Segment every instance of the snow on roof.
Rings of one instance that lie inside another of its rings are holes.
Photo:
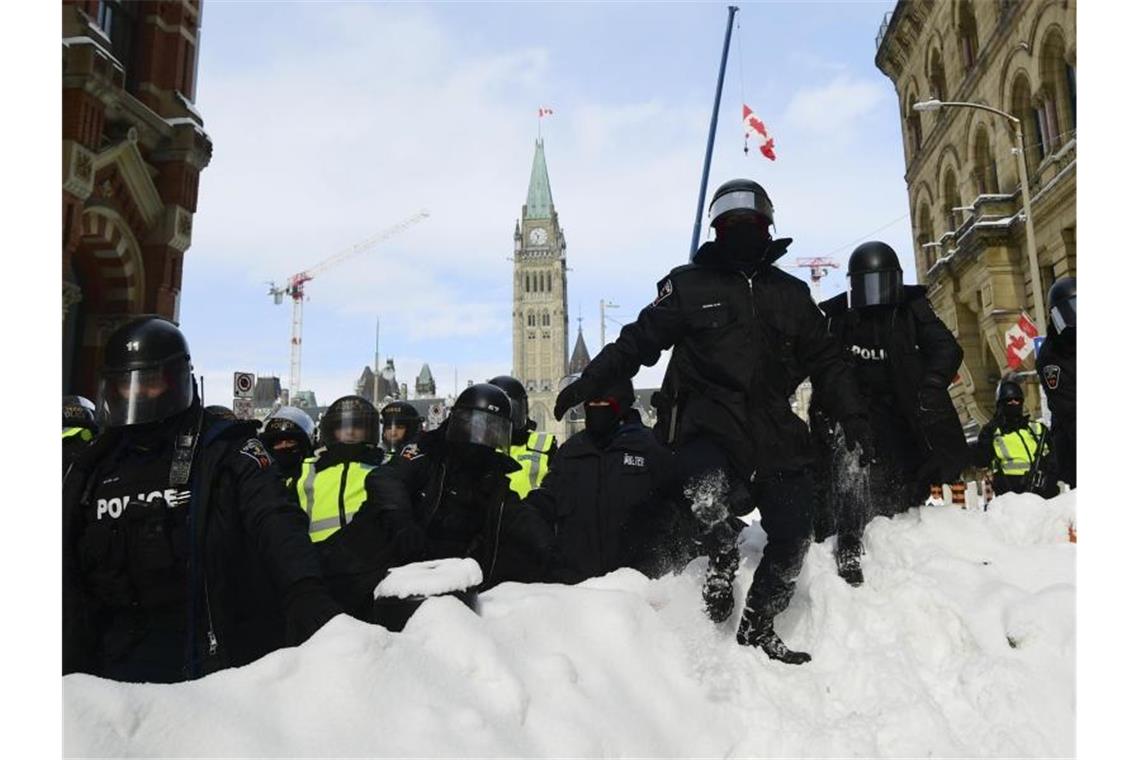
[[[394,756],[439,757],[1072,756],[1075,752],[1075,546],[1066,539],[1076,511],[1076,493],[1049,500],[1007,493],[986,510],[930,506],[870,522],[865,533],[864,586],[852,589],[836,574],[833,539],[810,545],[791,605],[775,622],[790,647],[810,650],[814,661],[798,667],[779,663],[735,642],[736,614],[726,625],[709,623],[700,608],[705,559],[696,559],[681,573],[652,580],[628,568],[575,585],[506,583],[480,595],[480,616],[450,596],[426,600],[400,634],[339,615],[300,647],[279,650],[243,668],[220,671],[195,682],[173,685],[123,684],[78,674],[64,677],[64,756]],[[757,521],[742,533],[742,566],[734,585],[738,601],[746,591],[766,538]]]

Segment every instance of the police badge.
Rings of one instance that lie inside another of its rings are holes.
[[[1056,390],[1059,385],[1061,371],[1059,365],[1047,365],[1043,367],[1042,373],[1047,387],[1051,390]]]

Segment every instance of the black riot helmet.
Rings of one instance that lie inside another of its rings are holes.
[[[188,345],[180,330],[172,322],[157,316],[147,316],[132,320],[116,329],[107,340],[100,380],[99,411],[105,427],[116,428],[148,423],[166,419],[189,408],[196,396]]]
[[[488,383],[502,389],[508,396],[511,402],[511,418],[513,431],[517,434],[528,430],[529,421],[529,405],[527,391],[521,382],[512,376],[502,375],[490,379]]]
[[[382,446],[389,451],[395,451],[407,444],[412,443],[422,430],[423,419],[414,406],[406,401],[396,400],[388,403],[380,410],[382,431]],[[397,438],[396,426],[402,426],[406,429],[402,437]]]
[[[264,428],[259,437],[265,444],[271,447],[276,442],[283,439],[294,439],[311,450],[314,442],[315,424],[309,415],[296,407],[290,406],[282,406],[266,420]]]
[[[320,421],[320,442],[327,447],[339,444],[368,444],[374,446],[379,444],[380,436],[380,425],[379,414],[373,404],[361,396],[349,395],[337,399],[325,412]]]
[[[902,300],[902,270],[897,255],[889,245],[880,241],[871,241],[856,246],[849,259],[847,276],[848,280],[848,308],[859,308],[869,306],[897,304]]]
[[[761,226],[766,230],[768,226],[774,223],[774,211],[770,198],[762,186],[754,181],[746,179],[733,179],[724,183],[714,192],[709,209],[709,224],[715,227],[733,215],[744,215],[761,218]]]
[[[1006,406],[1015,405],[1019,408],[1024,404],[1024,393],[1019,383],[1013,379],[1004,379],[998,383],[995,393],[995,404],[999,409]]]
[[[1048,295],[1048,303],[1051,321],[1058,334],[1063,333],[1067,330],[1076,331],[1076,281],[1074,277],[1064,277],[1052,283]]]
[[[63,428],[83,428],[96,433],[97,429],[94,403],[85,397],[78,395],[63,396]]]
[[[233,410],[228,407],[221,405],[209,405],[204,408],[204,411],[218,418],[226,420],[236,420],[238,419]]]
[[[510,445],[512,425],[511,415],[512,411],[511,400],[504,390],[488,383],[479,383],[470,386],[460,393],[452,407],[448,420],[445,438],[448,443],[459,444],[476,444],[506,453]]]

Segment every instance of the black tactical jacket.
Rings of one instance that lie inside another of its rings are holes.
[[[602,449],[585,430],[569,438],[551,460],[550,469],[541,486],[529,493],[524,503],[538,509],[554,530],[555,551],[550,578],[557,582],[574,583],[627,566],[654,576],[663,564],[660,554],[671,547],[664,545],[672,528],[683,518],[673,497],[677,484],[672,452],[662,446],[639,420],[624,423]]]
[[[1046,338],[1041,346],[1037,359],[1037,372],[1048,400],[1048,404],[1053,416],[1053,428],[1075,431],[1077,400],[1077,370],[1075,340],[1060,337],[1050,324]]]
[[[734,270],[724,262],[716,241],[703,244],[692,264],[677,267],[658,283],[657,300],[642,310],[636,322],[625,325],[616,341],[604,347],[583,372],[581,377],[602,388],[612,380],[634,376],[640,366],[654,366],[664,349],[674,348],[660,392],[653,403],[658,409],[657,437],[674,447],[698,436],[710,436],[725,450],[738,474],[745,478],[804,468],[812,459],[807,425],[790,408],[789,397],[806,377],[811,377],[814,392],[836,420],[867,412],[837,342],[827,334],[824,320],[805,283],[773,266],[791,240],[773,241],[765,258],[749,272]]]

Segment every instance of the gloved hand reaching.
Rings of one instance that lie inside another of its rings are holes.
[[[872,429],[866,417],[862,415],[852,415],[841,422],[847,452],[853,452],[857,444],[860,450],[859,465],[864,467],[871,463],[876,461]]]
[[[554,417],[560,421],[568,410],[591,399],[596,392],[595,385],[584,378],[579,378],[568,385],[558,394],[554,409]]]
[[[304,642],[332,618],[344,612],[328,593],[320,580],[313,578],[305,578],[294,583],[286,589],[284,600],[286,619],[286,641],[291,646],[298,645]]]
[[[426,549],[427,539],[425,531],[415,520],[412,514],[406,510],[394,510],[388,514],[393,533],[393,540],[402,562],[410,562],[422,559]]]

